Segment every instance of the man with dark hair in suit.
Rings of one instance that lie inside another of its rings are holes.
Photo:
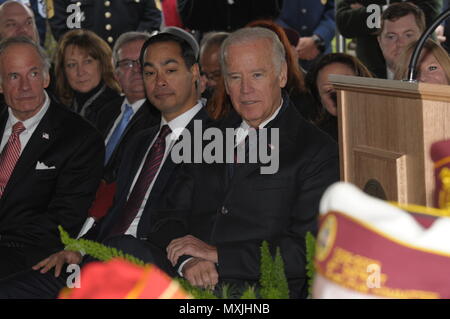
[[[89,217],[79,234],[84,234],[92,225],[94,221],[103,217],[111,206],[115,190],[118,171],[124,150],[134,136],[142,130],[147,129],[160,123],[161,113],[146,99],[141,67],[139,59],[141,47],[151,35],[145,32],[132,31],[122,34],[115,43],[112,54],[112,61],[115,68],[114,74],[122,89],[124,95],[114,99],[102,108],[98,115],[96,126],[104,137],[106,146],[103,179],[97,192],[96,199],[89,212]]]
[[[73,235],[78,233],[85,218],[87,210],[91,204],[101,177],[104,148],[100,134],[82,118],[50,100],[45,90],[49,83],[49,64],[43,51],[34,41],[26,37],[13,37],[2,41],[0,45],[0,91],[4,96],[7,107],[0,115],[0,130],[1,134],[0,155],[0,278],[28,268],[46,256],[62,249],[57,226],[61,225]]]
[[[173,161],[170,154],[171,150],[179,140],[182,129],[193,131],[195,120],[207,121],[207,114],[200,100],[200,74],[198,62],[198,45],[190,34],[178,28],[167,28],[162,32],[153,36],[144,43],[141,53],[140,63],[143,69],[143,77],[146,94],[151,103],[161,111],[162,118],[159,125],[139,133],[126,147],[124,154],[132,155],[123,158],[118,172],[116,196],[112,207],[106,216],[95,225],[82,237],[112,245],[147,262],[157,259],[157,263],[162,265],[167,264],[166,270],[171,268],[165,254],[152,255],[147,241],[153,219],[151,215],[155,208],[160,206],[169,186],[173,184],[179,164]],[[33,270],[24,272],[0,282],[0,298],[54,298],[65,285],[68,274],[64,271],[66,264],[80,264],[83,258],[80,252],[64,250],[52,255],[36,265]]]

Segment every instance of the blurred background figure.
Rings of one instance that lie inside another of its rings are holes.
[[[39,34],[36,26],[34,14],[30,7],[20,2],[14,1],[2,1],[0,8],[0,39],[8,38],[18,36],[24,36],[39,44]]]
[[[61,39],[57,51],[55,64],[56,82],[56,93],[60,101],[67,106],[84,117],[95,125],[98,113],[104,106],[108,102],[118,97],[120,91],[120,87],[114,76],[111,58],[111,50],[107,43],[94,33],[90,31],[78,29],[67,32]]]
[[[319,1],[303,0],[284,0],[280,15],[275,21],[284,28],[289,28],[293,29],[299,33],[300,37],[296,46],[297,53],[301,61],[301,66],[308,71],[315,59],[319,58],[322,54],[331,52],[331,42],[335,35],[335,5],[334,0],[323,0]]]
[[[417,80],[421,82],[437,84],[450,85],[450,58],[445,50],[437,43],[429,38],[426,42],[418,62],[416,70],[417,72]],[[411,56],[418,42],[415,42],[410,45],[401,57],[401,63],[399,64],[395,74],[395,79],[400,80],[406,79],[408,74],[408,68]]]
[[[104,40],[112,47],[119,36],[123,33],[130,31],[146,31],[150,32],[160,29],[162,17],[161,12],[157,7],[154,0],[94,0],[90,1],[54,0],[54,15],[49,17],[49,21],[53,35],[57,41],[68,31],[70,30],[66,19],[75,20],[70,18],[74,11],[67,12],[68,5],[75,4],[81,9],[82,17],[80,27],[94,32]]]
[[[342,53],[332,53],[322,57],[307,75],[306,82],[310,91],[316,102],[316,106],[313,120],[316,125],[331,136],[337,141],[338,140],[337,105],[337,95],[333,86],[329,81],[329,75],[333,74],[366,77],[372,77],[371,72],[356,58],[350,55]]]
[[[204,75],[206,79],[206,90],[204,93],[204,98],[210,98],[222,77],[219,58],[220,54],[220,47],[224,40],[228,37],[229,33],[225,32],[211,32],[205,34],[201,42],[200,47],[200,62],[202,75]]]
[[[398,0],[338,0],[336,4],[336,25],[340,33],[347,38],[354,38],[356,41],[356,55],[367,68],[377,77],[382,78],[386,78],[386,65],[380,48],[377,42],[377,35],[378,29],[367,24],[367,20],[374,21],[373,14],[374,11],[367,10],[368,5],[378,5],[381,13],[381,8],[387,5],[404,1]],[[426,26],[429,26],[441,11],[442,5],[442,0],[411,0],[410,2],[422,9],[426,19]]]

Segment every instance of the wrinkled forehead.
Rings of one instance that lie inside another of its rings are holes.
[[[23,43],[14,43],[7,47],[3,51],[0,55],[0,62],[3,70],[8,69],[28,68],[35,67],[41,68],[45,64],[36,48],[29,44]]]

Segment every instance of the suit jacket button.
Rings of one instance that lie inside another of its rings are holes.
[[[221,211],[222,214],[224,215],[228,214],[228,209],[224,206],[222,206]]]
[[[104,4],[106,7],[109,7],[111,3],[109,2],[111,1],[105,1]]]

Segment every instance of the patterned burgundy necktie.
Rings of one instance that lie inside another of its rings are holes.
[[[116,225],[110,235],[115,235],[124,234],[129,227],[136,216],[141,206],[148,189],[156,174],[161,164],[165,151],[166,144],[165,141],[167,135],[171,133],[171,128],[167,125],[163,125],[145,160],[144,164],[137,180],[121,214],[120,222],[116,224]]]
[[[17,122],[12,128],[12,133],[9,138],[8,141],[0,155],[0,197],[1,197],[17,162],[20,156],[21,150],[21,145],[20,141],[19,136],[25,129],[25,128],[22,122]]]

